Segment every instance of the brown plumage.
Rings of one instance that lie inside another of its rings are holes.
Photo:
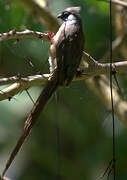
[[[26,120],[23,132],[21,136],[11,154],[6,164],[6,166],[2,173],[2,178],[3,178],[7,170],[11,164],[15,157],[19,151],[26,138],[29,134],[33,126],[36,122],[41,112],[44,108],[48,101],[59,85],[68,85],[72,80],[76,72],[81,60],[83,48],[84,46],[84,39],[81,20],[79,14],[80,7],[71,7],[66,9],[57,17],[62,19],[63,20],[62,24],[59,29],[55,36],[53,37],[51,47],[50,45],[50,50],[49,54],[50,54],[49,60],[50,66],[50,70],[53,75],[46,85],[36,102]]]

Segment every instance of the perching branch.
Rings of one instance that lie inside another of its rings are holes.
[[[100,63],[93,59],[90,55],[85,52],[83,52],[83,58],[89,65],[88,67],[84,67],[83,72],[82,70],[82,74],[88,74],[88,78],[91,74],[91,78],[93,76],[96,76],[104,74],[109,74],[110,70],[110,63]],[[113,72],[120,73],[126,73],[127,71],[127,61],[121,61],[123,62],[118,62],[112,63],[112,68]]]
[[[0,81],[0,85],[4,85],[13,84],[8,87],[0,91],[0,101],[3,100],[10,98],[15,95],[22,91],[34,86],[44,85],[50,77],[50,74],[42,74],[44,75],[39,75],[29,76],[24,78],[16,76],[11,77],[7,78],[1,78]],[[86,63],[87,61],[87,63],[86,67],[84,64],[84,68],[81,71],[81,72],[77,74],[77,76],[72,80],[74,81],[85,80],[92,77],[97,76],[104,74],[109,74],[110,70],[110,64],[108,63],[104,63],[106,64],[99,63],[93,59],[90,55],[85,52],[83,52],[83,58]],[[119,73],[126,73],[127,71],[127,61],[123,61],[125,62],[119,62],[113,63],[113,71]]]

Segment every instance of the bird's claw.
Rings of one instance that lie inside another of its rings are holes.
[[[48,32],[47,34],[49,38],[51,43],[52,43],[53,37],[56,35],[53,33]]]

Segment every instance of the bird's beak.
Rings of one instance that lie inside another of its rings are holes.
[[[57,15],[57,18],[61,18],[62,16],[61,12],[60,14]]]

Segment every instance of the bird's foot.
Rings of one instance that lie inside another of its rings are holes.
[[[48,32],[47,34],[49,38],[51,43],[53,42],[53,37],[56,35],[53,33]]]

